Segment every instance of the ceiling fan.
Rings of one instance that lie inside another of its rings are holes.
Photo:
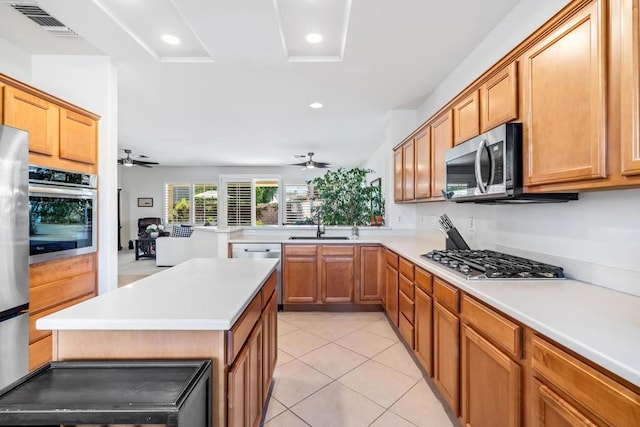
[[[293,164],[293,165],[298,166],[303,166],[303,169],[324,168],[329,168],[331,167],[329,163],[323,162],[317,162],[313,160],[314,153],[309,151],[308,155],[309,159],[307,161],[300,163]],[[295,156],[299,158],[305,158],[304,154],[299,156]]]
[[[136,165],[149,168],[153,167],[150,165],[157,165],[160,163],[148,161],[138,160],[131,158],[132,150],[128,149],[122,150],[126,153],[126,157],[118,159],[118,164],[129,167]],[[148,158],[148,156],[142,155],[137,155],[137,157],[142,158]]]

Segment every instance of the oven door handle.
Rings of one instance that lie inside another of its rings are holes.
[[[30,195],[40,194],[49,195],[53,195],[83,197],[95,197],[96,193],[96,190],[83,188],[76,188],[53,186],[43,186],[30,184],[28,190]]]
[[[486,193],[487,191],[486,187],[483,180],[481,166],[481,161],[482,151],[486,148],[487,140],[483,138],[480,142],[476,152],[475,161],[475,176],[477,183],[479,189],[481,193]]]

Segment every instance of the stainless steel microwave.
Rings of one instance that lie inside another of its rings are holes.
[[[570,200],[577,200],[577,193],[523,193],[523,184],[522,123],[507,123],[494,128],[487,132],[462,143],[447,151],[445,155],[445,186],[444,195],[447,200],[459,202],[494,203],[519,203],[564,202]]]

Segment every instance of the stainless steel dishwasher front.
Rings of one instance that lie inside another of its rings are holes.
[[[277,292],[278,310],[281,311],[283,309],[282,304],[282,261],[281,257],[282,251],[281,244],[269,243],[232,243],[232,258],[271,258],[278,259],[279,262],[276,268],[277,270]]]

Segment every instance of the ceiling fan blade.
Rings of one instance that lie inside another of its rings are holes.
[[[124,159],[121,158],[117,160],[118,165],[119,164],[123,164],[124,163]]]
[[[141,162],[134,161],[134,165],[143,167],[147,168],[151,168],[153,166],[143,163],[139,163]]]
[[[331,168],[330,163],[322,162],[314,162],[315,167],[320,168]]]
[[[134,158],[133,162],[134,164],[141,165],[157,165],[160,163],[156,162],[147,161],[135,160]]]
[[[290,165],[297,166],[306,166],[307,164],[306,160],[305,162],[298,163],[292,164]]]

